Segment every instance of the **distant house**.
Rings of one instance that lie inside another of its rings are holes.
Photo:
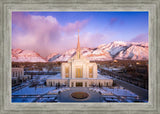
[[[20,83],[29,79],[31,79],[31,76],[29,75],[24,75],[24,68],[22,67],[13,67],[12,70],[12,84],[15,85],[19,84]]]

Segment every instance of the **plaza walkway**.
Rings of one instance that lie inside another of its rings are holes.
[[[65,91],[59,94],[58,97],[58,101],[61,102],[102,102],[103,100],[102,96],[98,93],[96,92],[91,91],[86,87],[71,87],[69,91]],[[71,94],[74,92],[85,92],[89,94],[89,97],[85,99],[76,99],[71,96]]]

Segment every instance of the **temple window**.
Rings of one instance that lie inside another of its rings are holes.
[[[89,78],[93,78],[93,67],[91,67],[93,66],[89,67]]]
[[[76,78],[82,78],[83,77],[82,72],[83,74],[82,69],[83,68],[76,68]]]
[[[69,78],[69,67],[65,67],[65,77],[68,78]]]

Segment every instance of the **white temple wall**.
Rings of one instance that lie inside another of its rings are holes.
[[[89,78],[89,64],[86,64],[86,72],[87,70],[86,74],[86,78]]]
[[[75,67],[76,66],[72,65],[72,78],[75,78],[75,74],[76,76],[75,71]]]
[[[71,71],[72,73],[72,68],[71,63],[67,63],[69,64],[69,78],[72,78],[72,74]]]
[[[81,82],[83,87],[89,87],[93,85],[99,86],[99,84],[102,86],[112,86],[113,84],[113,80],[111,79],[69,79],[71,80],[67,79],[49,79],[49,81],[48,79],[46,83],[48,87],[49,86],[55,86],[56,84],[57,82],[57,84],[60,83],[60,85],[66,84],[66,86],[73,87],[71,86],[76,87],[76,83],[79,82]]]
[[[67,86],[72,87],[72,83],[73,83],[73,87],[76,87],[76,83],[79,82],[83,83],[83,85],[81,86],[85,87],[89,87],[93,85],[95,85],[99,86],[99,84],[102,86],[112,86],[113,84],[113,80],[109,79],[105,80],[101,79],[102,80],[96,79],[91,80],[89,79],[83,79],[85,80],[81,79],[74,79],[72,80],[71,78],[70,82],[68,79],[64,80],[66,79],[57,79],[59,80],[52,79],[54,80],[51,79],[49,80],[47,80],[46,85],[49,86],[54,86],[59,83],[61,84],[59,85],[67,84]],[[69,83],[67,82],[69,81]]]
[[[83,78],[87,78],[87,73],[86,68],[86,64],[83,64],[82,68],[83,70]]]
[[[65,63],[62,63],[61,66],[61,76],[63,80],[65,74],[63,73],[65,73],[64,66],[65,68]]]

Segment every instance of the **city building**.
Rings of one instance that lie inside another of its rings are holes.
[[[31,76],[29,75],[24,75],[24,68],[22,67],[13,67],[12,70],[12,84],[15,85],[20,83],[29,79],[31,79]]]
[[[97,64],[92,62],[92,63],[87,59],[81,55],[81,52],[79,38],[79,33],[78,36],[78,41],[77,45],[76,54],[70,59],[69,59],[67,63],[62,63],[61,66],[61,76],[54,77],[56,76],[51,77],[46,80],[46,85],[48,86],[65,85],[69,86],[70,87],[83,87],[96,86],[112,86],[113,82],[113,80],[108,78],[97,75]]]

